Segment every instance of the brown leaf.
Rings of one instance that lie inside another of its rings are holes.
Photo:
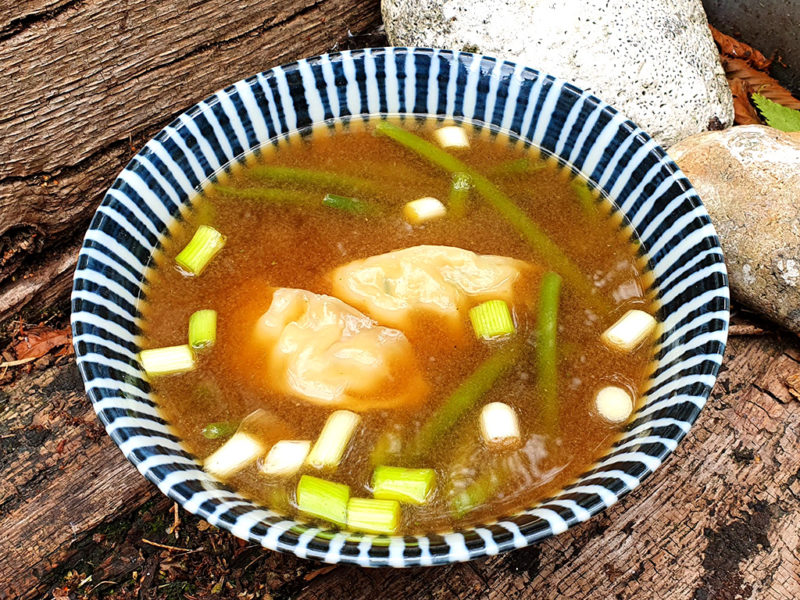
[[[305,581],[310,581],[314,579],[319,576],[326,574],[336,569],[338,565],[329,565],[310,572],[303,576]]]
[[[44,356],[53,349],[71,345],[70,328],[58,329],[54,329],[44,326],[37,326],[27,330],[21,330],[18,336],[18,341],[12,345],[13,350],[16,355],[17,359],[38,358]]]
[[[735,114],[735,122],[737,125],[758,124],[763,124],[754,106],[750,101],[750,92],[748,84],[742,79],[735,78],[729,80],[729,84],[733,97],[733,102]]]
[[[759,70],[766,71],[772,63],[772,59],[767,59],[761,52],[747,44],[727,35],[722,33],[711,25],[709,25],[713,37],[720,50],[720,53],[730,57],[742,59],[752,66]]]
[[[747,83],[751,92],[760,94],[781,105],[794,109],[800,109],[800,101],[792,96],[790,92],[769,75],[750,66],[744,59],[732,58],[722,55],[721,62],[729,79],[740,79]]]

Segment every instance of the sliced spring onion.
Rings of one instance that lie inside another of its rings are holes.
[[[386,500],[363,498],[350,498],[347,507],[347,526],[349,530],[377,534],[385,534],[390,535],[396,532],[400,522],[401,513],[400,504],[394,500]]]
[[[596,407],[600,415],[611,422],[618,423],[626,421],[630,416],[633,410],[633,400],[628,392],[623,388],[616,386],[608,386],[601,389],[597,394],[595,399]]]
[[[429,495],[434,488],[436,479],[435,470],[428,468],[407,468],[388,466],[379,466],[374,469],[371,483],[374,497],[378,499],[391,500],[420,505],[425,503]]]
[[[220,479],[225,479],[252,463],[265,452],[265,447],[258,439],[246,432],[238,431],[227,441],[204,461],[204,469],[209,473]]]
[[[420,429],[409,444],[404,454],[405,462],[412,463],[429,452],[433,447],[481,397],[489,391],[500,376],[504,373],[516,362],[520,348],[519,344],[513,343],[504,346],[489,357],[467,378],[460,385]]]
[[[488,447],[496,449],[503,449],[513,447],[519,444],[521,440],[518,418],[514,409],[507,404],[500,402],[492,402],[487,404],[482,408],[480,418],[480,430],[483,438]]]
[[[596,308],[605,308],[605,302],[597,295],[592,281],[587,278],[573,261],[567,257],[558,245],[554,243],[540,227],[535,223],[505,194],[484,176],[476,172],[462,161],[420,137],[387,121],[380,121],[375,128],[376,132],[386,136],[437,166],[452,173],[461,172],[468,174],[475,188],[500,215],[519,232],[541,259],[553,269],[562,275],[572,286],[583,294],[587,303]]]
[[[194,353],[189,345],[174,346],[143,350],[139,354],[139,361],[143,369],[149,377],[169,375],[187,372],[193,370],[195,365]]]
[[[474,307],[469,310],[469,317],[475,333],[477,337],[487,339],[510,334],[515,332],[515,327],[511,313],[507,303],[505,301],[496,299],[484,302]]]
[[[292,185],[311,186],[319,188],[332,188],[342,191],[353,191],[371,194],[379,193],[380,189],[377,184],[369,180],[338,173],[292,167],[268,165],[254,166],[247,171],[248,175],[257,179]]]
[[[469,148],[470,145],[468,137],[465,130],[461,127],[457,126],[445,126],[434,131],[434,137],[442,148]]]
[[[431,197],[424,197],[406,203],[403,209],[403,214],[406,221],[413,225],[417,225],[443,217],[447,211],[442,202],[435,198]]]
[[[609,348],[622,352],[631,352],[640,344],[652,334],[656,327],[657,321],[653,316],[641,310],[630,310],[601,335],[601,341]]]
[[[561,278],[557,273],[548,272],[543,276],[540,286],[537,325],[537,359],[538,377],[537,381],[542,403],[541,409],[545,427],[548,432],[555,433],[558,427],[559,409],[557,398],[557,374],[557,339],[558,313],[560,300]]]
[[[216,340],[217,313],[215,310],[205,309],[194,312],[190,317],[188,331],[189,344],[193,349],[197,350],[213,346]]]
[[[462,218],[466,213],[466,207],[471,188],[472,187],[470,178],[468,174],[461,172],[457,172],[452,175],[451,187],[448,202],[449,209],[452,216],[456,218]]]
[[[226,421],[228,422],[219,422],[211,423],[205,426],[202,431],[202,435],[207,439],[216,439],[228,437],[234,433],[239,426],[239,422]]]
[[[317,440],[307,458],[307,463],[311,466],[319,469],[326,468],[336,468],[341,460],[347,446],[361,419],[359,415],[353,412],[345,410],[338,410],[331,414],[328,418]]]
[[[452,511],[456,518],[461,518],[484,504],[512,479],[512,474],[517,473],[524,469],[525,460],[522,453],[517,451],[507,454],[497,454],[490,458],[485,464],[481,465],[481,472],[469,484],[455,492],[450,501]]]
[[[331,208],[347,213],[360,216],[369,216],[377,214],[379,211],[376,206],[355,198],[327,193],[322,201],[322,205],[326,207]]]
[[[192,275],[200,275],[215,255],[223,248],[226,238],[214,228],[206,225],[200,225],[190,241],[176,257],[176,262],[183,271]]]
[[[302,475],[298,483],[296,497],[298,509],[305,514],[331,522],[341,527],[345,527],[347,520],[347,510],[350,490],[349,486],[329,481],[308,475]]]
[[[272,476],[282,476],[287,477],[293,475],[298,472],[304,463],[311,446],[311,442],[306,440],[282,440],[275,443],[269,451],[260,468],[263,473]]]

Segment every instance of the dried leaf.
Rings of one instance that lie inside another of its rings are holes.
[[[733,102],[735,114],[735,122],[737,125],[758,124],[763,124],[755,108],[750,101],[750,92],[748,84],[744,81],[740,79],[730,79],[729,84],[733,97]]]
[[[45,355],[52,349],[71,345],[71,340],[69,327],[59,330],[44,326],[38,326],[27,330],[21,330],[18,336],[18,341],[13,344],[12,348],[18,360],[33,358],[39,358]]]
[[[789,91],[782,86],[773,78],[767,74],[752,67],[745,60],[721,56],[721,61],[729,79],[740,79],[746,82],[752,91],[760,94],[781,105],[795,109],[800,109],[800,100],[793,97]]]
[[[338,565],[328,565],[310,572],[305,575],[304,578],[305,581],[310,581],[320,576],[328,573],[336,569]]]
[[[786,132],[791,132],[800,131],[800,111],[791,109],[772,101],[760,94],[752,94],[753,101],[763,116],[768,125],[776,129]]]
[[[761,52],[747,44],[727,35],[722,33],[711,25],[709,25],[714,40],[720,50],[720,53],[730,57],[742,59],[755,68],[764,71],[771,65],[772,60],[765,57]]]

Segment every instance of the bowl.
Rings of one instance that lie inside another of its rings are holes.
[[[379,48],[324,55],[275,68],[236,83],[192,107],[147,143],[115,180],[93,218],[79,255],[72,296],[72,328],[77,359],[88,395],[101,422],[125,456],[166,495],[214,525],[267,548],[332,563],[402,567],[442,564],[467,560],[533,544],[590,518],[635,488],[663,462],[689,430],[707,400],[720,365],[727,336],[729,299],[723,256],[709,216],[686,177],[647,134],[606,103],[563,80],[511,62],[469,53],[419,48]],[[578,479],[551,498],[518,513],[464,530],[416,536],[379,536],[326,530],[295,521],[251,502],[206,474],[161,416],[136,358],[140,326],[136,303],[147,277],[151,256],[187,210],[199,185],[242,159],[243,154],[299,129],[334,119],[385,113],[440,116],[507,131],[555,156],[611,198],[648,254],[653,283],[648,291],[656,300],[663,331],[654,347],[657,366],[649,380],[642,405],[611,450]]]

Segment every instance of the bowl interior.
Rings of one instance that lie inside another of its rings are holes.
[[[278,67],[234,84],[194,106],[148,142],[113,183],[93,219],[79,257],[72,298],[72,323],[77,359],[90,400],[109,434],[139,471],[188,510],[242,538],[303,557],[368,566],[410,566],[449,563],[521,547],[565,530],[613,504],[655,470],[689,430],[711,391],[723,355],[728,323],[727,279],[719,243],[702,203],[681,171],[645,133],[610,106],[566,82],[510,62],[472,54],[430,49],[384,48],[321,56]],[[652,295],[657,299],[663,331],[654,348],[657,363],[640,410],[610,452],[561,493],[529,509],[485,525],[445,534],[392,537],[344,533],[307,526],[255,505],[207,475],[161,417],[136,358],[141,321],[135,304],[147,279],[152,254],[186,212],[201,185],[249,153],[292,132],[337,119],[381,114],[433,115],[501,129],[554,155],[611,198],[623,215],[630,235],[640,241],[652,271]]]

